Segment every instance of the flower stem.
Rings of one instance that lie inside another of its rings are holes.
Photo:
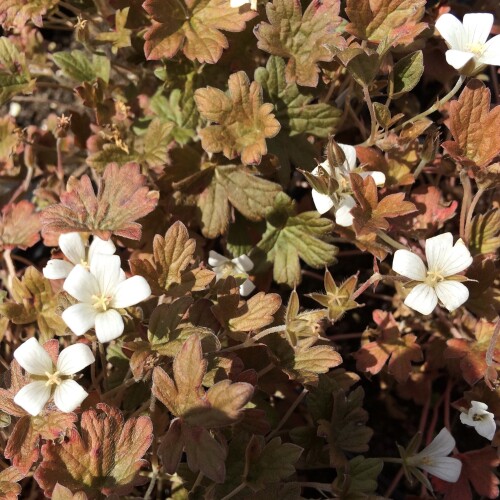
[[[468,243],[470,241],[472,220],[475,209],[480,199],[484,192],[484,188],[479,188],[471,202],[470,206],[467,213],[464,232]]]
[[[469,207],[471,206],[472,190],[471,182],[466,170],[462,170],[460,173],[460,178],[463,188],[463,195],[461,211],[460,216],[460,224],[459,233],[462,240],[468,245],[468,240],[465,231],[466,221],[466,217],[469,211]]]
[[[220,500],[229,500],[229,499],[234,497],[235,496],[246,487],[246,483],[244,482],[234,489]]]
[[[276,435],[292,414],[296,408],[301,402],[307,394],[308,390],[304,387],[302,391],[298,396],[289,408],[278,424],[276,428],[266,437],[266,441],[269,441]]]
[[[366,145],[369,146],[373,145],[376,139],[378,128],[378,123],[376,117],[374,108],[369,91],[368,86],[364,85],[363,88],[363,93],[370,115],[371,125],[371,129],[369,138],[365,142]]]
[[[396,249],[402,249],[407,250],[407,247],[398,242],[388,235],[379,229],[377,232],[377,236],[385,242],[391,246]]]
[[[379,281],[383,277],[379,273],[375,273],[354,292],[351,298],[354,300],[358,297],[365,291],[373,284]]]

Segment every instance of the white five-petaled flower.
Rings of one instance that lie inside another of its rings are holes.
[[[455,458],[446,456],[455,448],[455,440],[447,429],[443,428],[430,444],[417,454],[406,458],[406,463],[411,466],[417,467],[442,480],[452,483],[457,482],[460,476],[462,467],[461,461]]]
[[[453,246],[453,237],[451,233],[445,233],[426,240],[425,251],[428,269],[420,257],[407,250],[397,250],[394,255],[392,268],[395,272],[419,283],[413,288],[406,298],[404,303],[409,307],[425,315],[430,314],[436,306],[439,300],[449,311],[453,311],[467,301],[469,294],[467,287],[458,281],[456,275],[471,265],[473,258],[461,238]]]
[[[105,241],[95,236],[87,251],[87,249],[83,241],[80,233],[76,232],[61,234],[59,238],[59,247],[68,260],[56,259],[49,260],[43,271],[44,276],[49,279],[62,279],[67,277],[75,265],[80,264],[88,268],[95,254],[114,255],[116,248],[111,240]]]
[[[257,10],[257,0],[230,0],[230,7],[233,8],[238,8],[246,4],[250,4],[250,8],[253,10]]]
[[[246,279],[240,286],[240,296],[248,296],[256,287],[248,277],[248,273],[253,267],[253,263],[249,257],[245,255],[242,255],[231,260],[228,258],[212,250],[209,253],[208,263],[213,269],[216,274],[217,281],[230,275],[237,277],[245,277]]]
[[[460,419],[463,424],[474,427],[478,434],[489,440],[492,440],[496,431],[496,424],[493,413],[488,412],[488,406],[484,403],[476,401],[471,401],[471,407],[466,414],[464,411],[460,415]]]
[[[74,344],[62,350],[59,355],[55,366],[47,351],[41,346],[35,338],[30,338],[14,351],[14,357],[24,370],[31,375],[33,381],[21,388],[14,398],[15,403],[33,416],[38,415],[52,396],[56,407],[63,412],[71,412],[81,404],[88,394],[71,376],[80,371],[95,361],[92,351],[84,344]]]
[[[134,276],[127,279],[120,266],[120,257],[113,255],[105,255],[99,254],[94,256],[90,264],[90,271],[81,265],[76,265],[66,279],[63,286],[64,290],[80,302],[67,308],[62,315],[63,320],[76,335],[82,335],[95,326],[96,338],[101,342],[108,342],[120,336],[124,329],[124,322],[118,309],[126,308],[139,303],[150,296],[151,290],[146,280],[140,276]]]
[[[314,169],[311,173],[316,176],[320,176],[320,167],[338,183],[339,187],[337,192],[331,195],[321,193],[312,188],[312,197],[317,211],[321,214],[328,212],[331,208],[335,208],[335,219],[337,224],[344,227],[352,226],[353,221],[353,217],[350,212],[353,207],[356,206],[356,202],[351,193],[349,174],[356,169],[356,151],[353,146],[337,143],[343,152],[346,160],[340,168],[332,168],[327,160]],[[381,172],[360,172],[358,174],[364,178],[371,176],[378,186],[385,184],[385,175]]]
[[[487,13],[476,13],[466,14],[463,19],[463,24],[453,15],[448,13],[439,17],[435,26],[450,48],[446,53],[446,59],[448,63],[462,74],[470,77],[483,69],[485,65],[500,65],[500,34],[486,41],[491,30],[494,20],[494,15]]]

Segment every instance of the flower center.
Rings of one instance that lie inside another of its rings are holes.
[[[472,418],[473,421],[478,422],[483,420],[485,416],[485,415],[474,414]]]
[[[425,283],[431,286],[435,286],[438,283],[444,280],[444,276],[442,276],[439,272],[430,270],[427,272],[427,276],[425,282]]]
[[[102,295],[93,295],[92,298],[93,304],[92,304],[94,308],[101,312],[103,312],[107,310],[111,302],[112,298],[108,296]]]
[[[60,377],[60,372],[58,371],[52,372],[54,373],[45,372],[45,376],[47,377],[47,380],[45,384],[47,386],[57,385],[58,386],[60,385],[62,381]]]
[[[471,52],[476,55],[474,56],[480,57],[482,54],[484,50],[484,44],[480,43],[474,43],[467,46],[467,51],[470,52]]]
[[[85,269],[89,270],[89,264],[87,260],[82,259],[81,258],[80,263]]]

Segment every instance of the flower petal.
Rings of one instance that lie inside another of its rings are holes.
[[[86,344],[78,343],[63,349],[59,355],[57,363],[57,370],[64,375],[72,375],[80,371],[94,362],[95,360],[94,356],[90,348]]]
[[[238,8],[248,3],[250,3],[250,0],[230,0],[230,7],[233,8]]]
[[[475,427],[476,423],[471,416],[467,413],[462,412],[460,415],[460,421],[464,424],[473,427]]]
[[[20,389],[14,397],[14,403],[22,408],[29,413],[34,416],[38,415],[43,409],[50,398],[51,392],[50,387],[45,385],[45,382],[41,381],[37,381],[28,384]]]
[[[500,35],[497,35],[492,38],[485,44],[483,53],[479,59],[482,64],[488,64],[496,66],[500,66]]]
[[[401,249],[396,251],[394,255],[392,267],[395,272],[401,275],[417,281],[425,281],[427,274],[427,270],[421,258],[408,250]]]
[[[72,263],[59,259],[51,259],[43,269],[43,275],[48,279],[61,279],[66,278],[74,267]]]
[[[455,440],[449,431],[445,428],[443,428],[428,446],[423,449],[417,456],[426,457],[442,457],[447,455],[454,449],[455,445]]]
[[[79,301],[90,304],[94,295],[99,295],[99,286],[96,278],[81,265],[76,265],[71,271],[65,280],[63,285],[63,289]]]
[[[241,296],[245,297],[252,293],[255,288],[256,288],[254,284],[251,280],[247,279],[242,285],[240,285],[239,291]]]
[[[211,250],[209,253],[208,264],[212,267],[216,267],[221,265],[229,261],[229,259],[215,251]]]
[[[313,201],[317,211],[322,215],[329,211],[334,205],[332,198],[328,195],[320,193],[312,188],[312,195]]]
[[[74,334],[79,336],[82,335],[95,326],[95,321],[97,314],[97,312],[95,308],[89,304],[82,303],[69,306],[62,314],[62,319]]]
[[[311,171],[312,175],[318,176],[319,174],[319,167],[320,167],[324,170],[330,175],[332,175],[332,170],[328,160],[325,160],[325,161],[321,163]]]
[[[493,418],[492,413],[490,417],[485,417],[481,420],[477,422],[475,427],[478,434],[487,439],[491,441],[494,437],[496,432],[496,424]]]
[[[80,264],[85,260],[86,256],[86,252],[84,243],[79,232],[73,232],[72,233],[62,234],[59,237],[59,246],[64,255],[75,265]]]
[[[427,315],[431,313],[435,308],[438,301],[437,296],[433,288],[424,283],[422,283],[415,286],[406,298],[404,304],[422,314]]]
[[[473,45],[484,44],[488,38],[492,28],[494,20],[494,16],[490,13],[470,13],[463,16],[463,25],[466,39],[466,43],[468,46]]]
[[[111,304],[111,307],[118,308],[125,308],[139,303],[148,298],[151,294],[151,290],[149,285],[143,276],[134,276],[121,282],[116,286]]]
[[[449,252],[446,260],[440,270],[442,275],[445,277],[454,275],[466,269],[472,264],[473,260],[469,250],[460,238]]]
[[[348,173],[356,168],[357,159],[355,147],[349,145],[338,143],[338,145],[344,153],[346,160],[343,166]]]
[[[342,199],[335,212],[335,220],[337,224],[344,227],[348,227],[352,225],[354,219],[351,213],[351,209],[356,206],[356,202],[352,196],[346,194]]]
[[[27,372],[33,375],[45,375],[46,372],[53,373],[53,363],[48,353],[39,343],[36,338],[32,337],[19,346],[14,352],[14,357],[21,367]]]
[[[453,15],[447,13],[440,16],[436,23],[435,27],[439,32],[442,37],[447,43],[449,47],[459,50],[464,48],[465,40],[465,30],[461,22]]]
[[[119,337],[123,333],[124,327],[124,323],[120,314],[115,309],[110,309],[107,311],[96,315],[96,324],[95,329],[98,340],[102,343],[109,342]]]
[[[94,255],[90,264],[90,270],[97,280],[99,288],[101,294],[109,296],[113,296],[116,288],[120,281],[121,262],[119,256],[115,255],[94,254]]]
[[[457,482],[460,476],[462,468],[462,462],[456,458],[441,456],[433,459],[431,463],[421,464],[420,468],[438,478],[451,483]]]
[[[254,265],[251,259],[246,255],[242,255],[238,257],[231,260],[242,272],[247,272],[253,269]]]
[[[425,243],[425,250],[427,261],[429,271],[434,271],[440,274],[441,271],[444,267],[450,256],[453,246],[453,235],[449,232],[427,239]]]
[[[446,51],[445,55],[447,63],[454,68],[458,70],[462,69],[469,61],[473,59],[475,55],[471,52],[451,49]]]
[[[385,185],[386,177],[384,173],[379,171],[365,171],[363,172],[359,172],[359,175],[364,179],[367,177],[372,177],[374,181],[377,186],[381,186]]]
[[[112,240],[110,239],[106,241],[94,235],[94,238],[89,248],[88,253],[88,263],[92,262],[93,256],[97,254],[110,255],[114,255],[116,248]]]
[[[473,409],[476,413],[480,412],[484,412],[488,410],[488,405],[482,402],[476,401],[471,401],[471,409]]]
[[[69,379],[63,381],[59,386],[57,386],[54,392],[54,402],[58,409],[66,413],[72,412],[74,410],[84,401],[88,394],[76,381]]]
[[[435,291],[440,301],[450,312],[455,310],[467,301],[469,297],[469,290],[465,285],[459,282],[446,280],[436,284]]]

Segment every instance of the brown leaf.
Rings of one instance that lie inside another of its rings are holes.
[[[144,483],[146,478],[137,477],[140,468],[148,464],[142,458],[151,444],[153,438],[151,421],[149,417],[142,416],[124,421],[123,415],[118,409],[99,403],[96,408],[83,412],[81,419],[81,435],[73,428],[68,440],[61,443],[48,441],[41,449],[43,459],[36,471],[34,477],[47,496],[51,495],[57,483],[73,491],[81,491],[94,498],[99,492],[107,496],[111,494],[126,495],[137,485]]]
[[[7,204],[2,210],[0,221],[0,248],[7,249],[18,247],[24,250],[36,244],[41,239],[39,234],[41,227],[40,218],[40,214],[35,211],[35,206],[28,201],[24,200],[16,204]]]
[[[377,336],[377,340],[363,344],[360,350],[354,354],[357,369],[374,374],[378,374],[389,359],[388,372],[393,375],[399,383],[405,382],[408,378],[412,369],[411,363],[421,361],[423,357],[420,345],[416,343],[416,336],[412,334],[401,335],[398,324],[391,313],[387,313],[377,309],[373,313],[373,318],[378,326],[377,330],[367,332]]]
[[[457,100],[452,101],[449,107],[449,120],[447,125],[453,135],[454,141],[448,141],[441,144],[446,151],[458,161],[467,160],[471,161],[479,167],[486,167],[500,152],[500,138],[498,131],[500,120],[500,106],[496,106],[490,110],[491,100],[490,90],[479,80],[473,79],[467,84]]]
[[[222,152],[227,158],[232,159],[241,153],[241,161],[245,164],[259,164],[263,155],[267,154],[266,138],[271,138],[277,135],[280,129],[280,125],[273,113],[273,105],[268,103],[263,104],[263,94],[261,85],[255,81],[251,83],[245,72],[241,71],[230,75],[228,83],[228,93],[212,87],[197,89],[194,95],[195,102],[202,117],[213,123],[202,129],[199,133],[202,140],[202,145],[205,150],[212,153]]]
[[[57,483],[53,491],[52,496],[52,500],[87,500],[87,495],[83,492],[78,492],[74,494],[67,488],[58,483]]]
[[[222,51],[229,46],[226,37],[219,31],[239,32],[245,29],[246,22],[255,17],[257,13],[251,10],[243,11],[229,6],[228,0],[147,0],[143,3],[143,7],[152,17],[152,25],[148,30],[144,37],[146,41],[144,48],[147,59],[171,58],[182,48],[184,55],[191,60],[196,60],[200,62],[216,63],[222,55]]]
[[[4,28],[17,27],[20,31],[30,19],[37,27],[43,27],[42,17],[46,12],[57,4],[59,0],[2,0],[2,4],[0,6],[0,24],[2,24]]]
[[[75,231],[90,232],[104,239],[108,239],[113,234],[138,241],[141,236],[141,225],[135,221],[151,212],[157,206],[159,195],[158,191],[151,191],[146,185],[146,177],[142,175],[137,164],[129,163],[120,168],[115,164],[108,165],[103,175],[100,179],[97,194],[94,191],[90,178],[86,174],[79,180],[71,176],[67,184],[66,192],[61,194],[61,200],[59,204],[47,207],[42,213],[42,231],[44,235],[51,232],[64,233]]]
[[[319,71],[318,63],[332,61],[333,53],[327,45],[335,46],[342,41],[335,30],[341,21],[339,16],[340,0],[313,0],[303,14],[300,0],[275,0],[266,4],[266,11],[269,23],[261,23],[255,31],[258,41],[258,48],[274,55],[290,58],[285,71],[287,83],[295,82],[300,85],[316,87],[318,83]]]
[[[17,483],[25,476],[19,470],[14,467],[8,467],[0,472],[0,497],[4,500],[17,500],[21,493],[22,487]]]

